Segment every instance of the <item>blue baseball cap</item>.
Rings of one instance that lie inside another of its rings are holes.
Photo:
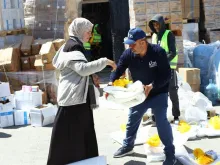
[[[133,28],[129,30],[128,35],[124,40],[124,44],[128,44],[129,45],[134,44],[137,40],[145,38],[146,36],[145,32],[141,29],[137,27],[135,28]]]

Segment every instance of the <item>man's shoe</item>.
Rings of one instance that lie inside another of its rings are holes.
[[[180,125],[179,124],[180,121],[178,117],[174,117],[174,120],[170,122],[176,125]]]
[[[119,148],[117,152],[114,154],[114,158],[118,158],[123,157],[127,155],[133,154],[134,153],[133,149],[129,149],[125,147],[120,147],[122,148]]]
[[[164,160],[163,165],[175,165],[177,161],[175,157],[173,158],[166,157],[165,162]]]

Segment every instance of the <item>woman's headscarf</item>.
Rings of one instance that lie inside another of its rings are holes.
[[[90,21],[84,18],[77,18],[75,19],[74,19],[70,25],[68,30],[69,34],[69,36],[74,36],[78,38],[82,43],[85,42],[81,39],[83,39],[83,34],[86,32],[90,31],[92,29],[93,25]]]

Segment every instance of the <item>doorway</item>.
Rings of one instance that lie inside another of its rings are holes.
[[[106,0],[104,2],[94,3],[86,3],[82,4],[82,17],[83,17],[91,21],[94,25],[98,25],[98,32],[101,36],[101,42],[99,43],[93,44],[91,41],[91,59],[93,60],[98,59],[103,57],[107,57],[109,59],[113,59],[113,50],[112,43],[111,26],[110,7],[109,2],[106,2]]]

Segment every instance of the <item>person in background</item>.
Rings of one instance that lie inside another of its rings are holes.
[[[85,56],[87,60],[87,61],[91,61],[91,54],[92,56],[91,51],[91,45],[89,41],[84,43],[83,44],[83,45],[85,49]]]
[[[60,49],[53,59],[53,64],[56,69],[60,70],[60,73],[58,89],[58,111],[55,119],[52,133],[47,165],[63,165],[98,156],[98,149],[94,125],[92,108],[96,106],[97,102],[94,98],[97,98],[94,86],[90,75],[100,71],[109,65],[115,70],[116,68],[116,63],[106,58],[102,58],[88,63],[85,54],[85,50],[82,44],[89,41],[93,25],[90,21],[84,18],[75,18],[69,27],[69,33],[70,39]]]
[[[179,106],[178,89],[178,82],[177,78],[176,71],[178,60],[178,56],[176,48],[175,37],[173,33],[169,30],[166,30],[165,28],[165,24],[163,16],[159,14],[158,14],[154,16],[149,23],[149,26],[153,33],[154,33],[152,37],[152,43],[160,45],[166,52],[166,55],[169,61],[171,69],[171,78],[169,88],[169,95],[172,102],[172,113],[174,117],[174,123],[179,123],[180,110]],[[154,120],[155,120],[154,116],[153,119]]]
[[[142,103],[136,106],[130,108],[128,118],[128,122],[126,128],[126,138],[124,139],[122,147],[114,154],[114,157],[117,158],[125,156],[133,153],[134,144],[136,137],[137,132],[144,114],[149,108],[152,108],[156,119],[156,125],[158,132],[160,138],[165,147],[164,150],[167,159],[163,163],[163,165],[174,165],[176,161],[175,156],[175,148],[173,144],[173,139],[172,130],[166,116],[168,104],[168,89],[169,83],[171,76],[170,66],[164,49],[157,45],[151,44],[147,42],[145,32],[139,28],[134,28],[129,30],[127,39],[123,43],[130,45],[128,49],[124,51],[119,60],[116,71],[111,74],[110,79],[109,85],[111,85],[114,81],[122,76],[127,68],[129,68],[132,78],[134,82],[138,80],[142,82],[144,86],[146,96],[146,100]]]

